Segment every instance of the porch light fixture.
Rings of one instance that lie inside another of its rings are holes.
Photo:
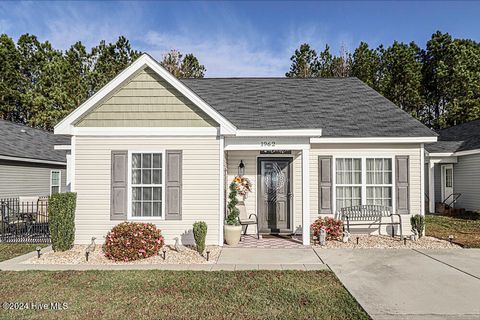
[[[238,176],[243,177],[245,173],[245,163],[244,165],[243,160],[241,160],[238,166]]]

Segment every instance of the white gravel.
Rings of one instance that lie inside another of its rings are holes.
[[[316,247],[325,248],[360,248],[399,249],[411,248],[422,249],[441,249],[462,248],[455,244],[451,245],[448,241],[442,240],[432,237],[424,236],[416,241],[407,240],[405,246],[403,240],[398,237],[392,238],[391,236],[373,235],[360,235],[352,234],[349,242],[345,243],[333,240],[327,242],[325,246],[321,246],[317,244],[313,245]],[[359,242],[357,246],[356,242],[359,236]]]
[[[149,258],[128,262],[116,262],[105,257],[101,245],[97,245],[95,251],[90,253],[88,262],[86,261],[85,252],[88,245],[76,245],[71,249],[64,252],[55,252],[51,251],[41,255],[40,260],[36,256],[23,262],[25,264],[58,264],[77,265],[81,264],[92,265],[124,265],[147,264],[215,264],[221,252],[221,248],[217,246],[207,246],[204,255],[201,255],[191,247],[182,246],[180,252],[176,251],[169,246],[164,246],[161,250],[158,256],[154,256]],[[166,260],[163,259],[163,249],[166,249]],[[210,251],[209,257],[209,261],[206,260],[206,251]]]

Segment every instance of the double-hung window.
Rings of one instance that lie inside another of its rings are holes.
[[[376,157],[353,157],[349,158],[335,158],[335,189],[336,209],[338,210],[342,208],[360,205],[379,205],[393,207],[393,169],[392,158]]]
[[[61,172],[58,170],[53,170],[51,171],[50,182],[50,194],[60,193],[60,190]]]
[[[163,216],[163,153],[135,152],[131,154],[131,217],[148,217],[159,218]]]

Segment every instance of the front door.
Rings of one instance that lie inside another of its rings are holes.
[[[442,179],[441,177],[442,189],[442,201],[446,200],[449,197],[453,194],[453,164],[449,164],[445,165],[441,165],[441,171]],[[448,203],[452,201],[454,199],[450,198],[447,202]]]
[[[259,225],[260,233],[292,233],[292,206],[291,202],[292,197],[291,170],[292,158],[258,158],[257,187],[257,202]]]

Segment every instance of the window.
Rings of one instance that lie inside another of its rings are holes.
[[[357,158],[335,158],[335,185],[336,207],[337,211],[341,208],[355,206],[364,204],[371,205],[393,206],[393,169],[392,158],[374,158],[361,157]]]
[[[50,182],[50,194],[60,193],[60,190],[61,172],[58,170],[53,170],[51,171]]]
[[[131,206],[131,213],[132,217],[162,217],[163,209],[163,153],[131,153],[131,197],[132,201]]]
[[[336,161],[336,202],[337,208],[340,208],[361,205],[361,197],[362,179],[361,162],[361,158],[338,158]]]
[[[449,188],[453,187],[453,182],[452,184],[453,176],[453,169],[451,168],[446,168],[445,171],[445,187]]]
[[[388,206],[392,206],[392,159],[386,158],[367,158],[366,161],[366,204]]]

